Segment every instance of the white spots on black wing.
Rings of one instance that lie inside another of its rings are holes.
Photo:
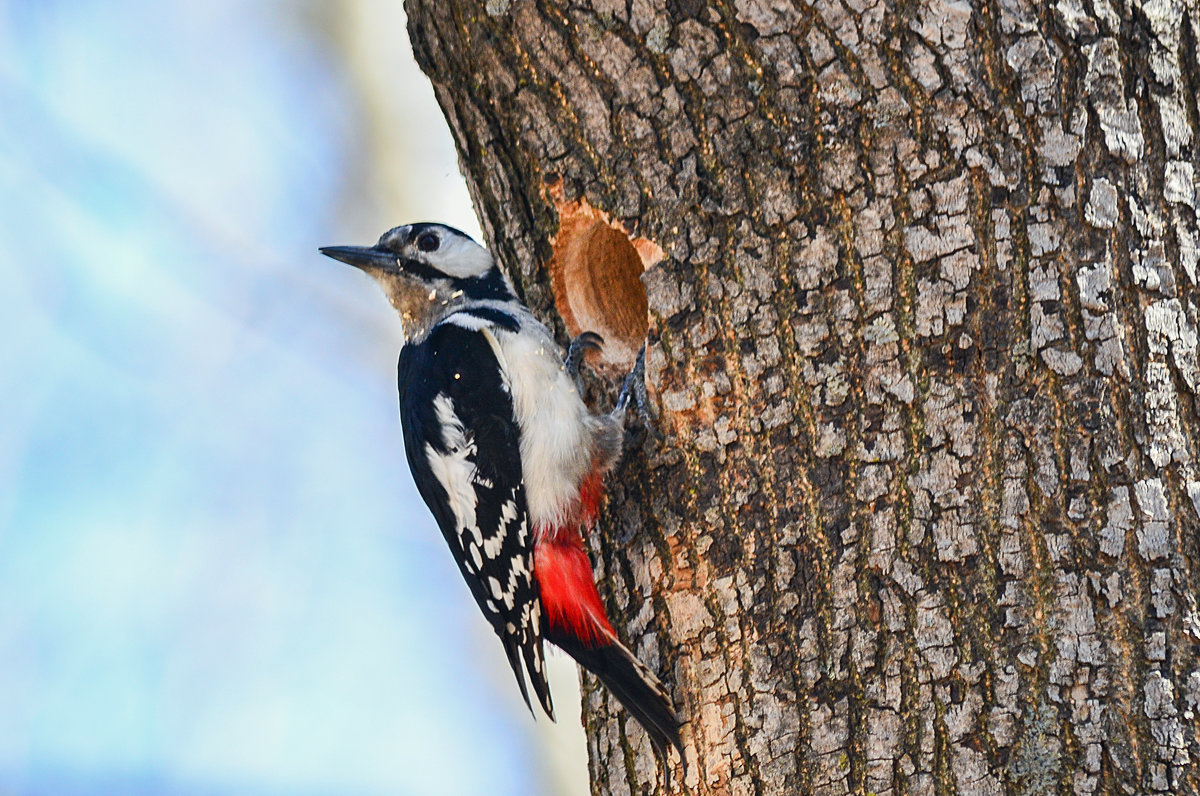
[[[533,586],[531,553],[525,546],[527,517],[520,504],[522,494],[519,485],[514,487],[509,497],[501,503],[488,503],[497,510],[484,520],[484,535],[481,546],[485,563],[483,568],[487,578],[485,585],[494,599],[510,611],[514,610],[525,611],[525,604],[536,602],[536,591]]]
[[[533,600],[533,593],[531,581],[531,573],[524,556],[515,556],[510,562],[506,572],[501,578],[494,575],[488,575],[486,581],[487,588],[493,598],[502,603],[508,611]]]
[[[460,537],[464,545],[469,544],[475,546],[479,546],[483,544],[483,535],[476,523],[472,525],[460,528]],[[468,533],[471,536],[468,538]]]
[[[516,536],[517,550],[524,551],[524,535],[522,531],[525,521],[516,501],[516,489],[513,495],[501,505],[495,528],[495,533],[483,542],[484,552],[487,558],[492,559],[498,558],[503,552],[504,546],[512,534],[514,521],[521,519],[520,523],[516,529]]]
[[[490,559],[496,558],[500,555],[505,537],[505,531],[503,526],[501,525],[497,533],[483,543],[483,550],[485,555]]]

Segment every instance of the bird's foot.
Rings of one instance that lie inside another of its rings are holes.
[[[566,371],[578,389],[582,394],[583,390],[580,374],[580,367],[587,351],[592,350],[599,351],[603,344],[603,339],[599,334],[588,331],[578,335],[570,342],[565,363]]]
[[[645,384],[645,343],[640,350],[633,368],[626,376],[613,413],[623,420],[626,411],[631,403],[635,404],[637,412],[647,429],[658,436],[654,423],[654,414]]]

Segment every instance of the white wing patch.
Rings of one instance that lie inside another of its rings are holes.
[[[425,452],[431,470],[447,495],[450,509],[456,519],[456,529],[468,556],[466,560],[469,569],[473,563],[476,572],[482,565],[480,548],[483,543],[483,535],[478,527],[475,482],[477,472],[474,461],[477,451],[474,441],[466,431],[448,395],[441,393],[434,398],[433,404],[441,432],[445,453],[439,452],[431,443],[426,443]]]

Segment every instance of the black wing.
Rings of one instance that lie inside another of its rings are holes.
[[[553,720],[553,710],[546,678],[541,631],[541,607],[537,582],[533,575],[533,543],[523,483],[518,428],[509,391],[489,337],[495,341],[490,324],[500,321],[501,327],[517,323],[510,316],[460,313],[437,325],[423,342],[402,348],[399,363],[400,410],[407,458],[421,495],[432,512],[480,608],[501,639],[525,701],[530,704],[520,662],[521,656],[541,705]]]

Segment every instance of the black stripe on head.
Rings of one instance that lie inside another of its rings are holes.
[[[452,282],[465,281],[467,280],[455,280],[440,270],[423,262],[417,260],[406,258],[399,258],[399,266],[402,271],[430,284],[437,280],[448,280]]]
[[[453,277],[426,263],[411,258],[398,258],[399,266],[402,271],[427,283],[432,283],[440,280],[448,282],[453,290],[460,290],[467,299],[479,301],[486,300],[508,301],[516,298],[499,268],[494,265],[484,274],[478,277],[460,278]]]

